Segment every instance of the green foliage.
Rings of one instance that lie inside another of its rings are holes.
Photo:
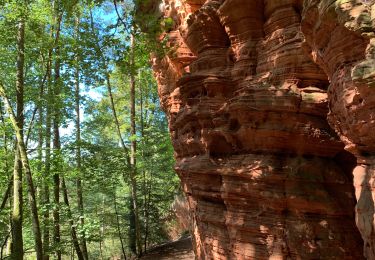
[[[22,1],[10,0],[0,2],[0,81],[4,84],[14,106],[15,102],[16,61],[17,57],[16,38],[16,24],[22,18],[26,21],[25,52],[25,134],[30,128],[30,136],[28,148],[30,163],[37,192],[39,215],[49,214],[49,221],[41,222],[42,230],[50,229],[50,254],[60,247],[66,256],[73,254],[69,220],[73,220],[79,239],[86,237],[91,259],[107,258],[121,253],[120,236],[125,245],[126,253],[130,253],[132,229],[131,217],[130,170],[116,134],[116,128],[105,85],[109,76],[119,120],[121,134],[128,146],[131,141],[137,141],[136,166],[136,177],[138,193],[137,201],[140,209],[141,236],[148,246],[168,239],[167,225],[172,222],[170,205],[179,189],[178,179],[173,170],[173,152],[165,116],[159,107],[156,83],[152,75],[149,54],[159,48],[151,38],[160,32],[160,21],[153,18],[147,21],[149,29],[148,35],[140,31],[133,2],[118,0],[118,18],[112,2],[104,1],[56,1],[55,8],[49,0]],[[14,160],[14,133],[0,98],[0,204],[3,199],[12,175]],[[51,150],[52,157],[48,168],[46,159],[47,111],[54,106],[59,107],[58,113],[50,117],[58,116],[61,122],[60,129],[64,129],[62,136],[62,150]],[[31,228],[31,215],[27,202],[27,196],[24,196],[24,249],[28,252],[25,259],[33,259],[33,234]],[[58,174],[66,180],[72,216],[68,214],[69,208],[63,203],[62,194],[58,205],[53,202],[53,174]],[[130,134],[130,75],[136,78],[136,135]],[[0,212],[0,246],[4,243],[10,230],[9,217],[12,199],[8,199],[6,205]],[[81,142],[76,142],[76,113],[74,109],[76,76],[77,69],[79,70],[81,122]],[[60,208],[61,226],[61,244],[54,244],[52,238],[52,210]],[[76,180],[82,179],[83,187],[84,213],[80,213],[77,202]],[[56,17],[62,13],[62,27],[59,43],[55,42]],[[61,60],[60,79],[55,83],[54,77],[56,72],[54,68],[57,59]],[[49,93],[56,83],[62,89],[58,97]],[[81,150],[82,164],[78,170],[76,153],[78,146]],[[165,31],[173,28],[173,21],[166,19],[163,23]],[[129,41],[131,32],[135,37],[135,48],[131,50]],[[45,186],[49,188],[50,202],[44,202]],[[134,65],[129,61],[134,50]],[[40,147],[40,135],[44,141]],[[60,53],[57,57],[57,47]]]

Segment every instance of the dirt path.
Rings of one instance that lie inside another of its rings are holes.
[[[151,249],[140,259],[143,260],[194,260],[195,258],[192,246],[191,238],[187,237],[176,241],[166,243],[155,247]]]

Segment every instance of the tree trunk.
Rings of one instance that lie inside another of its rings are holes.
[[[144,202],[144,233],[143,246],[143,250],[145,253],[147,249],[147,245],[149,230],[149,205],[148,201],[147,196],[149,193],[147,189],[147,183],[146,172],[144,168],[142,168],[143,182],[143,190],[144,194],[143,198]],[[140,99],[140,128],[142,147],[145,147],[146,139],[145,141],[144,128],[144,117],[143,113],[144,109],[144,95],[141,78],[142,79],[141,71],[138,74],[139,85]],[[142,149],[141,152],[141,156],[143,159],[145,158],[144,153],[144,149]]]
[[[4,116],[5,110],[4,112],[2,104],[0,101],[0,118],[4,128],[3,137],[3,147],[5,159],[3,171],[5,173],[9,173],[8,154],[8,139],[5,126],[6,126]],[[4,239],[1,249],[0,259],[3,259],[4,249],[5,247],[6,253],[10,253],[12,251],[7,249],[12,248],[11,237],[10,235],[12,231],[11,225],[12,227],[12,218],[11,216],[12,212],[10,212],[9,219],[9,232]],[[3,196],[2,202],[0,208],[0,214],[3,209],[5,209],[7,203],[9,200],[9,208],[11,208],[11,196],[13,184],[13,174],[12,174],[9,179],[7,188]]]
[[[26,147],[23,139],[22,130],[19,126],[17,121],[16,116],[11,106],[10,102],[2,85],[0,85],[0,95],[2,95],[6,103],[12,124],[15,131],[17,140],[17,144],[23,168],[25,172],[28,188],[28,196],[31,214],[32,220],[32,228],[34,237],[36,256],[37,254],[37,260],[43,260],[43,251],[39,220],[36,200],[35,195],[35,191],[33,183],[31,169],[29,163]]]
[[[0,253],[0,259],[3,260],[3,256],[4,248],[5,247],[7,243],[9,238],[9,234],[7,234],[1,246]]]
[[[152,171],[150,174],[149,186],[147,190],[148,192],[145,207],[145,230],[144,245],[145,251],[146,251],[148,239],[149,231],[149,224],[150,206],[151,195],[152,183]]]
[[[3,140],[3,147],[5,159],[3,171],[5,172],[3,173],[7,173],[9,172],[8,157],[8,147],[7,149],[8,143],[8,138],[5,129],[5,123],[3,107],[2,106],[0,102],[0,118],[2,123],[4,127]],[[12,175],[10,180],[9,180],[7,188],[3,196],[2,202],[0,206],[0,213],[6,206],[6,204],[11,194],[11,192],[13,185],[13,175]]]
[[[10,256],[11,254],[11,248],[13,247],[12,244],[13,244],[12,241],[11,232],[12,234],[12,226],[11,215],[11,211],[9,214],[9,230],[8,232],[9,236],[6,246],[6,251],[5,251],[7,256]],[[9,205],[10,210],[12,207],[12,194],[10,194]],[[12,177],[12,183],[13,181],[13,175]]]
[[[81,172],[81,139],[80,116],[80,80],[79,75],[80,71],[79,66],[80,59],[78,51],[80,51],[76,47],[75,82],[75,100],[76,122],[76,162],[77,166],[78,176],[76,180],[77,196],[77,203],[80,215],[80,223],[83,228],[84,226],[84,212],[83,193],[82,182],[80,174]],[[85,236],[83,233],[80,243],[81,249],[85,260],[89,259],[88,258],[88,254]],[[79,36],[79,16],[76,19],[76,40]]]
[[[103,251],[104,242],[103,244],[102,241],[104,241],[105,227],[105,213],[103,209],[102,211],[102,220],[101,218],[102,223],[100,224],[102,224],[100,232],[99,246],[100,252],[101,260],[104,260]],[[103,193],[102,196],[102,204],[101,208],[104,209],[105,203],[105,197]]]
[[[121,245],[122,252],[125,260],[127,259],[126,257],[126,253],[123,240],[122,238],[121,229],[120,220],[117,208],[116,187],[113,187],[114,191],[114,204],[116,217],[117,229],[119,238]]]
[[[45,122],[46,126],[45,147],[45,163],[43,183],[44,195],[43,199],[44,205],[50,205],[50,194],[49,183],[51,167],[51,126],[52,122],[51,115],[52,111],[51,110],[52,106],[51,102],[52,98],[52,93],[51,68],[52,48],[49,52],[49,58],[47,62],[47,83],[46,106],[46,117]],[[49,229],[50,221],[50,212],[47,206],[43,215],[44,227],[43,233],[44,249],[44,259],[47,260],[49,259],[50,236],[50,227]]]
[[[140,227],[137,197],[136,164],[136,146],[137,144],[136,137],[135,99],[135,75],[134,77],[135,71],[135,56],[134,58],[135,52],[135,42],[134,31],[132,31],[131,36],[131,41],[130,64],[131,68],[130,81],[130,91],[131,113],[131,133],[130,158],[130,162],[131,172],[130,176],[131,182],[131,193],[133,202],[133,206],[135,221],[136,240],[137,246],[137,255],[142,255],[142,245],[140,231]]]
[[[12,259],[18,260],[19,259],[23,259],[23,248],[22,225],[22,212],[23,208],[22,203],[23,205],[22,182],[22,167],[18,147],[16,147],[14,164],[13,181],[13,199],[12,222],[12,237],[13,241],[12,254]]]
[[[20,159],[18,148],[16,146],[13,177],[13,200],[12,223],[12,236],[13,240],[12,257],[14,259],[23,259],[23,247],[22,226],[23,204],[22,179],[22,165]],[[23,112],[24,106],[24,78],[25,38],[25,23],[22,18],[18,25],[17,44],[17,73],[16,88],[16,124],[20,130],[21,138],[23,139],[24,116]]]
[[[79,260],[84,260],[84,257],[79,245],[79,242],[77,236],[76,230],[73,219],[72,213],[70,207],[68,193],[67,188],[65,183],[65,179],[66,178],[62,177],[62,188],[64,200],[65,205],[67,206],[67,210],[68,216],[71,232],[72,241],[77,255]]]
[[[6,204],[11,192],[13,181],[14,180],[12,180],[8,182],[8,185],[6,190],[3,196],[2,202],[0,206],[0,212],[5,208]]]
[[[59,98],[61,90],[60,73],[61,60],[59,43],[61,24],[62,18],[62,14],[58,14],[56,18],[55,43],[54,42],[55,49],[54,86],[53,97],[54,95],[53,110],[53,142],[54,162],[53,185],[54,202],[55,206],[53,211],[54,233],[54,242],[56,249],[55,253],[57,260],[61,260],[61,253],[60,244],[61,240],[60,235],[60,178],[59,174],[60,164],[60,152],[61,148],[59,128],[60,124],[60,100]]]

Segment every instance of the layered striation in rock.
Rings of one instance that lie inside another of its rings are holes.
[[[364,5],[354,0],[331,1],[271,0],[165,0],[162,6],[165,17],[173,19],[174,28],[165,34],[170,50],[164,58],[154,58],[154,71],[158,81],[161,104],[167,114],[177,162],[176,169],[189,202],[196,255],[198,259],[363,259],[363,236],[367,258],[371,258],[374,235],[373,220],[374,206],[371,189],[375,146],[374,126],[375,92],[367,86],[373,84],[372,42],[371,5]],[[343,148],[357,156],[358,164],[354,171],[356,191],[354,195],[352,171],[356,164],[355,158]],[[355,207],[357,214],[356,222],[354,215]],[[355,197],[360,202],[355,206]]]
[[[356,209],[356,223],[364,241],[364,254],[369,259],[375,259],[375,241],[374,202],[375,194],[373,190],[375,186],[374,178],[375,172],[375,91],[375,1],[357,0],[326,1],[305,1],[301,27],[306,39],[306,48],[315,62],[323,69],[330,81],[328,92],[329,108],[328,121],[345,145],[345,149],[355,155],[357,159],[357,165],[353,172],[355,191],[357,202]]]

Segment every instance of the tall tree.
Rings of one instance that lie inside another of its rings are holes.
[[[80,223],[83,228],[84,226],[84,213],[83,192],[81,174],[82,167],[81,164],[82,159],[81,156],[81,130],[80,123],[81,125],[80,112],[80,67],[79,62],[80,64],[80,58],[78,44],[76,44],[75,53],[75,101],[76,123],[76,164],[78,175],[76,180],[77,198],[77,203],[80,215]],[[86,241],[84,231],[80,242],[81,250],[85,259],[88,259],[88,255]],[[77,13],[75,24],[75,32],[76,40],[79,41],[79,36],[80,18]]]
[[[135,102],[135,87],[136,83],[135,78],[135,45],[134,26],[132,26],[131,38],[131,42],[130,59],[130,111],[131,131],[130,160],[130,169],[131,191],[133,207],[134,213],[133,212],[134,218],[136,237],[135,235],[137,246],[137,254],[142,255],[142,248],[140,227],[139,214],[137,198],[137,183],[136,176],[137,172],[136,163],[136,148],[137,144],[136,137],[136,125]]]
[[[60,2],[56,0],[53,2],[53,6],[55,18],[55,28],[54,32],[55,36],[54,41],[54,74],[53,97],[53,118],[52,122],[53,126],[53,147],[54,161],[53,184],[54,204],[55,204],[53,212],[54,231],[55,257],[59,260],[62,258],[60,244],[61,240],[60,233],[60,178],[59,173],[60,167],[60,163],[61,145],[59,128],[60,126],[60,101],[61,85],[60,70],[61,64],[60,49],[59,45],[62,19],[63,14],[60,10]]]
[[[44,199],[45,211],[43,215],[44,227],[43,233],[44,253],[45,260],[49,260],[50,235],[50,211],[49,207],[50,201],[50,184],[51,160],[51,136],[52,114],[52,89],[52,60],[52,48],[49,48],[47,64],[46,63],[47,87],[45,98],[46,111],[45,122],[45,149],[44,176],[43,180],[44,192],[43,191]],[[51,36],[52,34],[52,28],[51,30]],[[44,111],[40,111],[41,114]]]
[[[18,144],[16,147],[14,164],[13,183],[13,200],[12,223],[12,236],[13,240],[12,257],[14,260],[23,259],[23,248],[22,225],[23,210],[22,209],[23,200],[22,187],[22,165],[19,153]],[[20,138],[23,138],[24,116],[23,112],[24,108],[24,74],[25,52],[25,24],[24,17],[21,17],[18,24],[17,45],[17,58],[16,101],[16,122],[17,126],[20,130]],[[16,143],[20,143],[18,139]]]
[[[47,138],[46,145],[45,144],[46,150],[45,163],[43,185],[43,203],[45,208],[44,209],[43,220],[44,224],[43,229],[43,233],[44,255],[44,259],[47,260],[49,259],[50,239],[50,227],[49,229],[50,221],[50,212],[49,208],[50,200],[50,196],[49,181],[48,179],[50,171],[50,160],[51,156],[50,149],[50,138],[51,137]],[[50,120],[49,118],[46,120]],[[49,125],[50,127],[50,122]]]
[[[28,186],[28,196],[32,218],[32,225],[35,245],[35,249],[37,257],[37,260],[43,260],[43,250],[39,219],[34,186],[33,181],[32,174],[25,143],[23,139],[22,130],[18,125],[17,119],[7,95],[4,88],[2,84],[0,84],[0,94],[3,98],[7,106],[9,115],[16,135],[17,141],[17,145],[22,163],[22,166],[25,172],[27,182]]]

